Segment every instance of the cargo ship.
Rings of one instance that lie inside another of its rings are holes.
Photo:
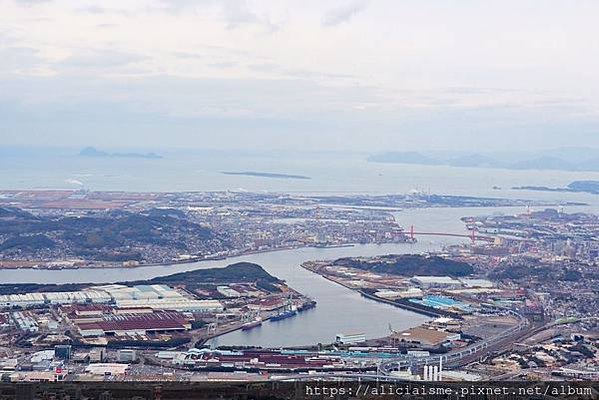
[[[293,316],[297,314],[297,311],[293,310],[288,310],[290,311],[285,311],[278,314],[272,317],[271,316],[271,321],[277,321],[285,319]]]
[[[315,303],[317,302],[312,300],[312,301],[307,302],[298,307],[297,311],[300,312],[310,309],[315,307],[317,303]]]
[[[243,330],[249,330],[262,325],[262,319],[256,319],[256,320],[248,322],[243,324],[241,328]]]

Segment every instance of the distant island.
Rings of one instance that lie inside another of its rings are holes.
[[[553,192],[567,192],[582,193],[599,194],[599,181],[585,180],[587,181],[575,181],[571,183],[565,187],[561,188],[557,188],[542,186],[526,186],[514,187],[511,189],[518,190],[548,191]]]
[[[261,172],[247,171],[241,171],[237,172],[233,171],[221,171],[222,174],[229,175],[238,175],[256,177],[270,178],[285,179],[298,179],[307,180],[311,179],[310,177],[301,175],[297,175],[276,173]]]
[[[494,168],[516,170],[550,170],[573,171],[599,171],[599,158],[583,159],[576,162],[566,160],[558,156],[545,154],[521,156],[514,159],[506,159],[502,156],[493,157],[476,153],[457,156],[434,157],[416,152],[389,151],[370,155],[367,159],[368,162],[377,163],[389,163],[440,166],[483,168]]]
[[[152,152],[148,153],[126,152],[128,153],[110,153],[96,149],[95,147],[86,147],[79,152],[80,156],[88,157],[105,158],[133,158],[156,159],[161,159],[162,156]]]

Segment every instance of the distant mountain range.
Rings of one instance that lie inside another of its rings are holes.
[[[519,170],[550,170],[573,171],[599,171],[599,156],[595,156],[589,151],[588,158],[581,157],[577,159],[572,157],[564,151],[565,156],[561,157],[550,152],[546,154],[525,154],[494,157],[494,156],[475,153],[450,156],[433,156],[415,152],[401,152],[386,152],[374,154],[368,157],[368,162],[383,163],[393,163],[427,165],[440,165],[460,167],[485,168],[497,168]]]
[[[553,192],[580,192],[594,194],[599,194],[599,181],[588,180],[584,181],[575,181],[571,183],[565,187],[560,187],[532,186],[525,186],[513,187],[513,189],[518,190],[550,191]]]
[[[111,157],[126,158],[133,158],[156,159],[161,159],[162,156],[152,152],[148,153],[138,153],[134,152],[120,153],[110,153],[96,149],[95,147],[86,147],[79,152],[80,156],[88,157],[107,158]]]

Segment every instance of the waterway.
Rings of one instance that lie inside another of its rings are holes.
[[[395,329],[404,329],[425,322],[426,317],[391,306],[363,298],[357,293],[325,279],[300,267],[301,262],[317,259],[333,259],[345,256],[420,252],[439,248],[440,243],[426,239],[416,244],[359,245],[347,248],[335,248],[325,249],[307,248],[269,252],[221,260],[186,264],[127,269],[64,270],[58,271],[24,269],[1,271],[4,282],[43,282],[47,283],[86,282],[113,282],[147,278],[195,269],[222,267],[235,262],[243,261],[254,262],[262,266],[271,274],[285,280],[289,286],[317,301],[317,307],[298,314],[294,317],[275,322],[265,322],[261,327],[248,331],[236,331],[215,339],[214,344],[270,346],[294,346],[319,343],[331,343],[337,333],[364,333],[370,338],[381,337],[387,335],[389,323]]]
[[[369,256],[394,253],[399,254],[433,251],[467,239],[447,237],[421,237],[417,244],[356,245],[352,247],[334,248],[307,248],[277,251],[230,258],[225,260],[125,269],[62,270],[58,271],[25,269],[0,271],[3,283],[29,282],[52,283],[87,282],[102,283],[145,279],[185,271],[206,268],[222,267],[235,262],[246,261],[260,264],[271,274],[285,280],[289,286],[317,301],[317,307],[298,314],[294,317],[275,322],[265,322],[261,327],[248,331],[236,331],[217,338],[211,343],[218,345],[292,346],[320,343],[331,343],[337,333],[364,333],[370,338],[382,337],[389,333],[389,325],[396,330],[415,326],[425,321],[427,317],[364,298],[356,292],[329,281],[318,275],[301,268],[299,264],[309,260],[332,259],[348,256]],[[517,208],[467,208],[439,209],[406,210],[395,214],[399,223],[406,227],[413,224],[422,230],[432,230],[458,233],[466,231],[459,218],[466,215],[478,215],[496,213],[517,213],[525,210]]]
[[[529,185],[564,186],[576,179],[599,179],[599,172],[523,171],[368,163],[363,155],[343,157],[318,155],[298,157],[245,156],[237,154],[168,155],[162,160],[99,159],[78,157],[75,152],[50,156],[28,157],[0,157],[0,189],[78,188],[82,185],[91,190],[168,191],[193,190],[219,190],[312,193],[405,193],[415,190],[444,194],[517,198],[558,201],[581,201],[591,203],[590,207],[566,207],[566,212],[599,210],[599,196],[577,193],[537,192],[511,190],[513,186]],[[278,251],[230,258],[225,260],[127,269],[60,270],[0,270],[0,282],[30,282],[57,283],[88,282],[99,283],[137,280],[202,268],[222,267],[235,262],[246,261],[258,263],[273,275],[285,280],[292,288],[313,298],[318,302],[317,307],[285,320],[265,323],[259,328],[248,331],[237,331],[218,338],[214,343],[271,346],[292,346],[332,341],[337,333],[365,333],[369,338],[387,335],[389,323],[395,329],[403,329],[420,324],[426,317],[363,298],[358,294],[301,268],[300,264],[306,260],[331,259],[347,256],[367,256],[390,253],[416,253],[440,249],[444,246],[467,239],[424,236],[415,244],[362,245],[349,248],[309,248]],[[526,212],[523,208],[484,209],[478,208],[440,208],[407,210],[395,213],[398,222],[407,229],[414,224],[416,231],[466,232],[459,218],[466,215]],[[245,170],[300,174],[313,177],[309,180],[273,179],[256,177],[221,175],[222,170]]]

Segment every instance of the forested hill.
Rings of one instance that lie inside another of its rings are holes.
[[[470,275],[474,272],[472,265],[467,263],[436,256],[410,255],[387,255],[368,259],[360,258],[342,258],[335,260],[333,264],[339,266],[343,266],[376,272],[404,276],[424,275],[439,276],[453,276],[457,277]]]
[[[201,269],[153,278],[148,280],[117,282],[117,283],[130,286],[137,285],[165,284],[171,286],[183,286],[190,290],[207,285],[227,285],[233,283],[256,283],[261,287],[265,288],[270,291],[277,291],[276,287],[272,284],[281,283],[282,281],[266,272],[260,265],[246,262],[242,262],[228,265],[222,268]],[[91,286],[102,285],[99,283],[53,284],[21,283],[13,284],[0,284],[0,295],[39,292],[76,291]]]
[[[0,251],[5,259],[62,260],[72,258],[100,261],[118,261],[134,260],[142,262],[163,262],[168,261],[182,253],[192,254],[206,252],[212,253],[226,247],[226,240],[209,229],[191,221],[180,210],[154,209],[141,212],[131,212],[120,210],[97,212],[71,216],[35,216],[22,210],[13,208],[0,208]]]

